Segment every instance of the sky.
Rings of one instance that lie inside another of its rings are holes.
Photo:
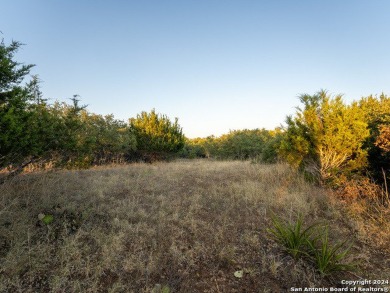
[[[0,0],[0,26],[1,36],[7,45],[13,40],[25,43],[15,58],[20,62],[36,65],[31,72],[42,80],[41,89],[45,98],[67,102],[75,94],[80,95],[82,104],[87,104],[90,111],[99,114],[113,114],[117,118],[125,121],[141,112],[153,109],[172,118],[178,117],[186,137],[218,136],[231,130],[261,128],[272,129],[284,123],[286,116],[295,113],[295,107],[299,106],[299,94],[313,94],[324,88],[331,94],[343,94],[347,103],[372,94],[390,94],[390,0],[305,0],[295,1],[267,0],[141,0],[137,1],[109,0]]]

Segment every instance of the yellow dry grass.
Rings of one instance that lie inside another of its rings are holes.
[[[167,163],[141,164],[97,168],[79,171],[60,171],[26,174],[13,179],[0,186],[0,292],[151,292],[163,287],[166,292],[286,292],[290,287],[329,286],[336,285],[341,278],[352,279],[361,278],[382,279],[390,276],[389,253],[375,245],[368,230],[361,234],[359,221],[352,216],[330,196],[328,191],[306,183],[300,175],[285,165],[263,165],[240,161],[222,162],[207,160],[185,160]],[[306,224],[317,222],[329,223],[331,241],[349,239],[353,244],[354,260],[360,261],[361,271],[355,275],[345,274],[325,279],[320,277],[313,266],[301,260],[296,261],[285,255],[283,251],[269,236],[265,230],[270,227],[270,211],[286,219],[294,219],[298,213],[304,214]],[[37,218],[39,214],[52,215],[54,220],[47,225]],[[244,270],[243,278],[233,276],[236,270]]]

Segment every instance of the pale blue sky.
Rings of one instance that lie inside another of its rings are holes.
[[[42,88],[45,97],[64,101],[78,93],[91,112],[102,114],[114,114],[116,118],[126,120],[144,110],[148,111],[154,108],[172,118],[177,117],[187,137],[219,135],[232,129],[253,128],[274,128],[284,122],[286,115],[294,113],[294,107],[300,105],[297,96],[302,93],[313,93],[323,88],[334,94],[343,93],[347,102],[371,94],[390,93],[390,1],[368,0],[253,1],[245,0],[148,1],[56,0],[1,0],[0,5],[0,30],[6,43],[14,39],[26,44],[17,56],[18,60],[37,65],[31,73],[38,74],[43,81]]]

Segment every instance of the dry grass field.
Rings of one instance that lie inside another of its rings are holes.
[[[334,197],[331,192],[309,184],[298,174],[285,165],[263,165],[240,161],[222,162],[207,160],[185,160],[166,163],[138,164],[97,168],[79,171],[56,171],[21,175],[0,186],[0,292],[241,292],[289,292],[291,287],[324,287],[337,286],[341,280],[388,279],[390,275],[389,217],[382,221],[364,216],[364,206],[346,204]],[[302,259],[292,259],[266,230],[272,226],[271,213],[289,221],[294,221],[299,213],[304,216],[304,224],[321,223],[329,225],[330,243],[346,240],[353,246],[346,261],[358,263],[358,271],[345,272],[323,277],[318,273],[314,265]],[[243,271],[242,276],[234,276],[235,271]],[[52,215],[42,220],[43,215]]]

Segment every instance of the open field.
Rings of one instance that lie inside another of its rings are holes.
[[[290,287],[337,286],[340,280],[377,279],[388,279],[390,275],[390,252],[388,219],[369,230],[356,205],[345,206],[328,191],[306,183],[301,176],[286,165],[263,165],[240,161],[222,162],[207,160],[191,160],[166,163],[144,164],[98,168],[80,171],[59,171],[21,175],[0,186],[0,292],[153,292],[274,292],[288,292]],[[344,273],[324,278],[319,275],[313,265],[302,260],[295,260],[284,252],[281,246],[272,239],[267,231],[271,226],[271,212],[286,220],[293,220],[300,212],[308,225],[317,222],[329,224],[330,242],[346,240],[353,244],[348,261],[359,263],[359,272]],[[37,218],[39,214],[53,215],[52,223],[47,224]],[[234,271],[243,270],[242,278],[234,277]]]

